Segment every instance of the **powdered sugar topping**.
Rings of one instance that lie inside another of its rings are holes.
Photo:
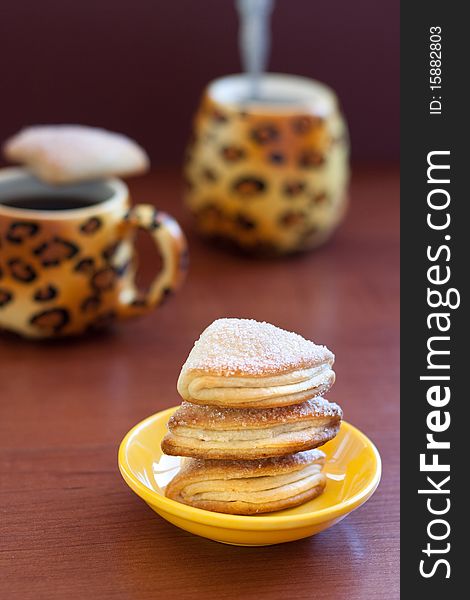
[[[245,409],[223,408],[212,406],[195,405],[184,401],[181,406],[170,419],[169,424],[170,431],[177,426],[190,427],[204,427],[210,429],[263,427],[267,424],[293,423],[314,418],[324,419],[333,418],[342,419],[342,410],[336,403],[332,403],[320,397],[318,397],[302,403],[290,406],[264,409],[260,408],[249,408]]]
[[[302,467],[316,463],[324,464],[326,456],[324,452],[318,449],[304,451],[289,455],[255,460],[241,460],[189,459],[184,468],[184,475],[188,472],[195,473],[199,472],[203,475],[203,479],[207,479],[212,475],[211,471],[220,472],[225,472],[228,477],[242,478],[263,475],[276,475],[302,468]],[[179,473],[183,474],[183,470]]]
[[[284,330],[268,323],[249,319],[223,318],[215,321],[205,329],[191,351],[182,371],[199,370],[213,374],[227,376],[242,374],[255,376],[286,372],[293,369],[313,367],[326,363],[333,364],[334,356],[325,346],[317,345],[295,333]]]

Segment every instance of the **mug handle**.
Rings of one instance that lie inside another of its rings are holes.
[[[150,204],[140,204],[131,208],[125,217],[124,222],[126,227],[135,232],[138,228],[149,232],[161,255],[162,261],[162,268],[150,285],[147,292],[140,292],[135,283],[127,294],[123,293],[119,301],[119,317],[124,318],[129,318],[147,313],[155,307],[163,303],[166,298],[179,288],[185,276],[188,264],[188,254],[186,238],[177,221],[164,212],[158,210]]]

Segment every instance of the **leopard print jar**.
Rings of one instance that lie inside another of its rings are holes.
[[[115,179],[72,186],[50,187],[36,180],[23,169],[2,169],[0,173],[0,327],[31,338],[46,338],[77,334],[106,327],[116,320],[141,315],[160,305],[180,285],[187,263],[186,239],[175,220],[148,204],[131,207],[127,188],[122,181]],[[133,239],[138,228],[146,229],[152,236],[162,255],[162,268],[146,294],[140,293],[135,284],[135,255]],[[90,199],[88,207],[56,210],[38,207],[38,202],[64,205],[74,197]],[[35,209],[20,207],[19,198],[28,197]]]
[[[323,243],[331,234],[344,216],[347,203],[348,163],[349,144],[346,125],[339,111],[334,93],[321,83],[297,76],[269,74],[262,79],[261,96],[270,100],[247,101],[247,79],[242,75],[229,76],[212,82],[207,88],[195,120],[193,137],[188,146],[185,174],[186,189],[185,202],[195,218],[198,230],[206,237],[229,241],[252,253],[284,254],[311,248]]]

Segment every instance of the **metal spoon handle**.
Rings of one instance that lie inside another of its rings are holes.
[[[270,45],[269,19],[273,6],[273,0],[237,0],[237,7],[239,14],[240,21],[239,40],[241,59],[244,71],[248,74],[249,80],[250,97],[253,99],[259,99],[261,75],[266,69]]]

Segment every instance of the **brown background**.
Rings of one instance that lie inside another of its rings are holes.
[[[204,85],[215,77],[240,70],[238,54],[237,26],[234,2],[230,0],[3,0],[0,4],[0,62],[2,66],[0,107],[0,141],[26,124],[60,122],[74,122],[101,126],[133,136],[149,151],[155,165],[179,162],[187,137],[192,115]],[[316,78],[329,84],[338,92],[351,128],[354,158],[361,160],[389,160],[398,158],[399,52],[399,0],[327,0],[278,0],[273,16],[273,44],[271,70],[296,73]]]
[[[259,598],[307,600],[318,597],[330,600],[398,599],[399,550],[398,255],[398,172],[396,167],[377,167],[377,162],[398,160],[398,0],[330,0],[278,0],[273,18],[274,40],[271,69],[315,77],[328,83],[338,91],[351,128],[354,160],[350,215],[331,242],[316,252],[282,261],[251,261],[239,256],[216,252],[197,238],[181,205],[180,159],[200,92],[210,78],[239,70],[235,13],[230,0],[80,0],[17,0],[0,3],[0,58],[2,69],[0,104],[0,141],[27,123],[78,122],[102,126],[132,135],[148,149],[155,165],[176,164],[129,182],[134,200],[153,202],[177,216],[190,238],[191,265],[188,280],[180,293],[158,312],[107,335],[59,343],[29,343],[3,333],[0,340],[0,598],[25,600],[174,598],[184,600]],[[220,545],[185,533],[159,518],[125,486],[117,471],[117,445],[129,428],[148,415],[179,402],[174,383],[191,344],[205,326],[219,316],[251,317],[275,323],[331,346],[337,356],[337,382],[328,397],[344,406],[345,417],[374,440],[383,458],[383,479],[373,499],[338,525],[311,539],[267,548],[240,548]],[[145,243],[142,265],[147,280],[155,268]]]

